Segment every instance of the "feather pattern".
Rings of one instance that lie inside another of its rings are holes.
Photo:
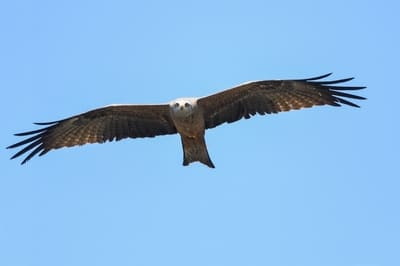
[[[212,128],[226,122],[231,123],[243,118],[247,119],[257,114],[263,115],[304,108],[320,105],[340,106],[342,104],[348,105],[354,107],[359,107],[358,105],[344,98],[360,100],[366,99],[363,97],[343,92],[344,91],[364,89],[366,87],[356,86],[346,86],[338,85],[352,80],[353,78],[325,81],[320,79],[328,77],[331,73],[320,76],[306,79],[288,80],[270,80],[249,82],[227,90],[208,96],[198,99],[198,105],[203,111],[206,128]]]
[[[11,145],[6,148],[14,148],[27,145],[13,156],[12,159],[20,156],[28,152],[30,152],[22,162],[23,165],[36,154],[43,155],[53,149],[68,147],[90,143],[102,143],[107,141],[120,140],[126,138],[153,137],[161,135],[178,133],[171,119],[168,105],[115,105],[97,109],[65,119],[52,122],[36,123],[34,124],[47,126],[37,130],[15,134],[17,136],[32,136],[15,144]]]

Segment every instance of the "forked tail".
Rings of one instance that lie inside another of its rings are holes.
[[[211,168],[215,168],[215,167],[210,158],[208,153],[207,148],[204,137],[204,135],[200,135],[202,136],[195,137],[191,137],[181,136],[182,144],[184,153],[183,164],[185,166],[186,166],[193,162],[198,161],[206,165]]]

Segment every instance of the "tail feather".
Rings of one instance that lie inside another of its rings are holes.
[[[185,166],[186,166],[193,162],[198,161],[206,165],[211,168],[215,168],[215,167],[209,156],[207,149],[206,143],[205,142],[204,135],[200,135],[202,136],[195,137],[191,137],[181,136],[182,144],[184,153],[183,164]]]

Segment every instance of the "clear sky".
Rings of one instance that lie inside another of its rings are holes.
[[[400,176],[398,88],[399,69],[400,25],[398,1],[188,1],[21,1],[3,1],[0,5],[0,68],[1,108],[0,247],[0,266],[123,265],[171,265],[175,266],[240,265],[400,265]],[[182,96],[203,96],[250,80],[312,77],[333,71],[333,78],[356,77],[349,85],[369,87],[358,93],[369,100],[356,102],[363,108],[340,107],[322,107],[254,118],[218,127],[205,133],[210,155],[217,168],[211,169],[197,163],[183,168],[181,143],[177,134],[151,139],[138,139],[52,151],[21,166],[19,160],[9,160],[15,151],[4,147],[21,140],[12,133],[36,129],[32,122],[53,121],[112,103],[163,103]]]

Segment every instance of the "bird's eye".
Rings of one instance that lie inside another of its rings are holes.
[[[190,104],[189,103],[185,103],[185,106],[186,108],[190,106]]]
[[[174,105],[175,107],[179,107],[179,103],[175,103]]]

